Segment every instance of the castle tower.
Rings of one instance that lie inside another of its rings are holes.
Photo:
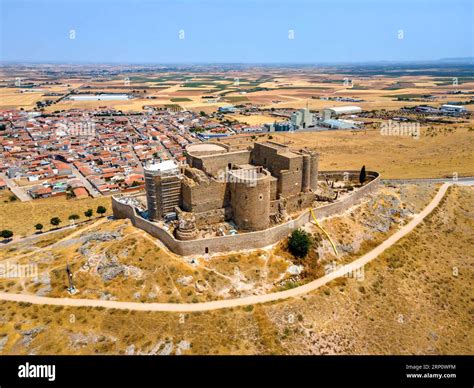
[[[176,206],[179,206],[181,198],[181,181],[178,166],[172,161],[167,161],[149,166],[144,168],[146,196],[147,200],[148,216],[151,221],[161,220],[167,213],[174,212]]]
[[[311,155],[309,154],[303,154],[302,173],[302,192],[308,192],[311,188],[310,184],[311,180]]]
[[[315,152],[311,154],[310,163],[310,188],[312,191],[316,191],[317,187],[318,179],[318,174],[319,154]]]
[[[233,220],[239,228],[246,230],[261,230],[267,228],[270,223],[270,173],[263,169],[247,169],[233,170],[229,171],[230,197],[231,206],[233,211]]]

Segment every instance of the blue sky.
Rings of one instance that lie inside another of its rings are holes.
[[[431,60],[441,58],[474,56],[474,0],[287,0],[145,0],[62,0],[1,0],[1,31],[0,61],[91,63],[298,63]],[[290,29],[294,31],[294,39],[288,39]],[[75,39],[70,39],[70,30],[75,30]],[[184,30],[184,39],[179,39],[179,30]],[[403,39],[398,39],[399,30],[403,30]]]

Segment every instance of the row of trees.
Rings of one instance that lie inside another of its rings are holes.
[[[63,221],[58,217],[52,217],[50,221],[51,225],[56,226],[57,226]],[[103,206],[98,206],[95,212],[101,216],[106,213],[107,209]],[[80,216],[76,214],[72,214],[67,218],[71,221],[75,221],[77,220],[81,217]],[[88,209],[88,210],[84,212],[84,216],[88,217],[90,219],[93,215],[93,211],[92,209]],[[35,225],[35,229],[39,231],[40,231],[44,228],[43,224],[39,223]]]
[[[2,230],[0,233],[0,237],[5,239],[9,239],[13,237],[13,231],[9,230]],[[50,224],[56,227],[60,225],[63,221],[58,217],[52,217],[50,220]],[[97,206],[96,213],[101,216],[102,216],[106,213],[107,209],[103,206]],[[93,209],[89,209],[84,212],[84,216],[86,216],[89,220],[93,215]],[[72,214],[67,218],[71,221],[75,221],[81,217],[76,214]],[[37,231],[41,232],[45,225],[38,223],[34,226]]]

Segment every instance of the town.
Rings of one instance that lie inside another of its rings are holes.
[[[342,106],[324,109],[314,114],[307,107],[299,110],[284,109],[262,110],[255,106],[242,105],[237,107],[227,105],[210,114],[173,108],[147,108],[145,112],[123,112],[104,106],[97,109],[73,109],[59,113],[28,112],[15,110],[3,111],[0,120],[0,189],[10,188],[21,201],[63,195],[80,198],[141,190],[145,189],[143,166],[174,159],[178,164],[185,162],[185,148],[191,143],[221,139],[233,135],[270,133],[274,132],[313,131],[335,129],[362,130],[365,124],[363,119],[356,121],[352,118],[374,117],[363,113],[361,108],[356,106]],[[250,125],[226,118],[226,113],[237,113],[274,116],[275,121],[259,125]],[[441,117],[469,117],[465,106],[444,104],[438,111],[431,107],[431,114],[438,114],[432,121],[439,121]],[[428,111],[424,105],[405,110],[405,114],[422,114]],[[410,121],[407,117],[394,117],[398,121]]]

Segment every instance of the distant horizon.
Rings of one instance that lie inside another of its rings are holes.
[[[379,64],[402,65],[418,65],[440,63],[447,65],[474,65],[474,55],[473,57],[451,58],[445,58],[426,60],[408,60],[404,61],[378,60],[368,61],[346,62],[257,62],[194,62],[107,62],[71,62],[49,61],[33,62],[35,61],[0,61],[0,66],[25,64],[26,65],[115,65],[152,66],[189,66],[198,65],[196,66],[209,65],[215,66],[222,65],[263,66],[285,65],[294,66],[327,66],[350,65],[375,65]]]
[[[87,0],[2,0],[0,6],[0,63],[80,64],[286,64],[317,65],[375,63],[417,63],[439,61],[445,58],[473,58],[474,54],[473,4],[471,0],[359,0],[355,1],[343,0],[226,0],[155,0],[105,0],[98,2]]]

